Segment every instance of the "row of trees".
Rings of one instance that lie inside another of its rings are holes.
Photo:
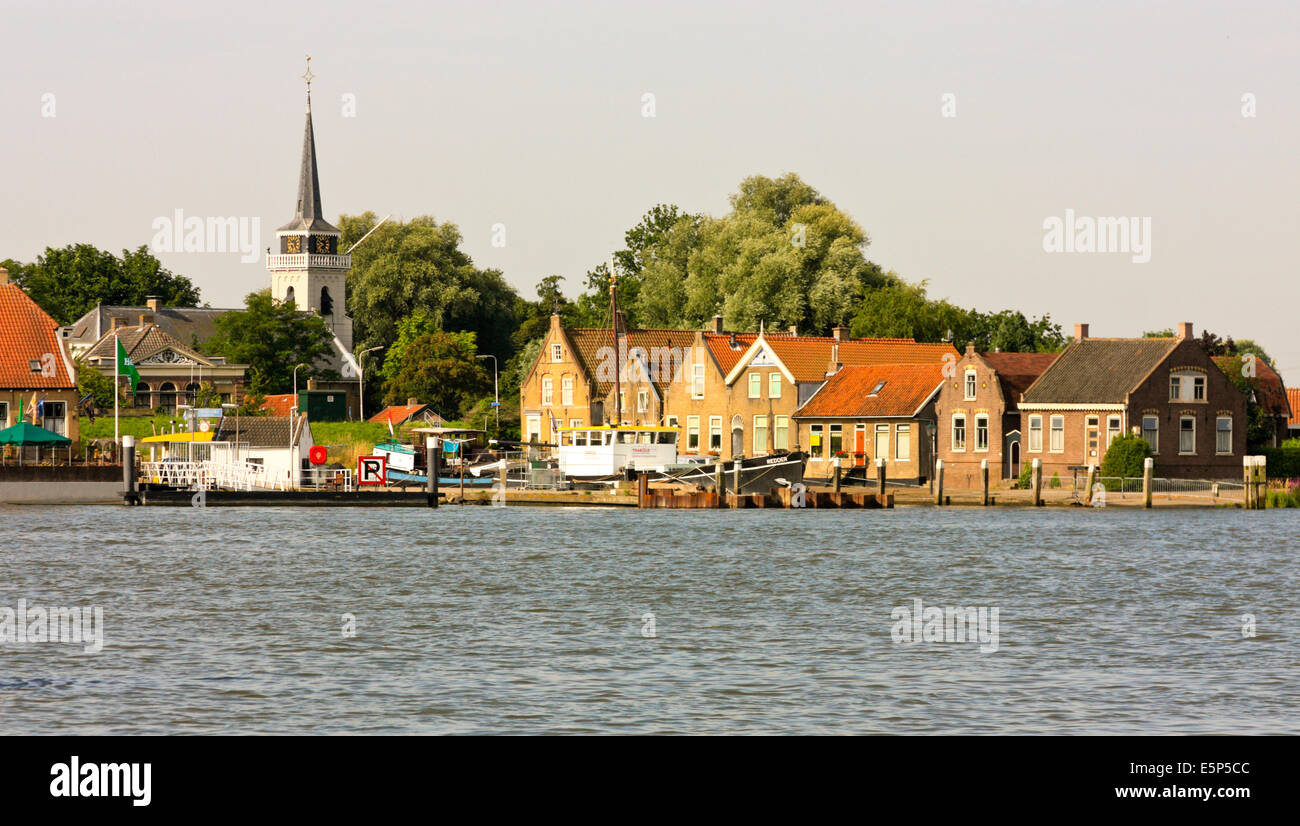
[[[974,341],[980,350],[1052,351],[1067,342],[1061,328],[1046,315],[1030,319],[1017,310],[982,311],[928,296],[927,281],[910,282],[866,259],[870,238],[853,219],[794,173],[775,178],[755,176],[742,180],[725,216],[691,214],[670,203],[653,206],[624,236],[624,247],[613,254],[622,308],[632,326],[698,329],[720,314],[729,330],[797,327],[801,333],[824,335],[844,323],[856,337],[910,337],[922,341]],[[565,297],[563,274],[546,275],[537,284],[535,301],[521,297],[495,269],[479,269],[461,247],[463,238],[455,225],[426,216],[379,225],[374,212],[340,217],[344,249],[375,230],[353,254],[346,309],[354,322],[354,351],[380,348],[366,356],[367,395],[395,404],[411,396],[432,404],[445,418],[481,418],[491,401],[492,377],[484,355],[499,360],[502,398],[511,400],[535,359],[553,311],[570,327],[608,327],[609,263],[603,262],[585,272],[577,298]],[[48,250],[33,263],[5,262],[16,281],[61,323],[69,323],[97,303],[142,304],[148,295],[158,295],[170,306],[196,306],[200,295],[188,278],[168,272],[144,247],[115,256],[84,244]],[[197,344],[207,352],[250,365],[249,386],[258,393],[287,392],[295,364],[318,362],[332,349],[323,321],[276,303],[263,291],[247,296],[244,309],[221,316],[216,337]],[[1237,354],[1247,341],[1209,343]],[[518,421],[515,406],[505,403],[503,425]]]

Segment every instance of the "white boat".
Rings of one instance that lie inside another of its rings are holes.
[[[559,468],[565,476],[581,478],[596,478],[614,476],[627,470],[663,472],[678,461],[677,450],[680,429],[676,427],[636,426],[604,426],[557,428],[559,443],[557,449]]]

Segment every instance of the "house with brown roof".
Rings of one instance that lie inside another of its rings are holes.
[[[920,484],[930,477],[932,463],[929,434],[935,423],[934,402],[944,382],[942,363],[888,364],[844,367],[827,380],[794,414],[798,429],[797,443],[806,446],[810,456],[806,472],[809,477],[829,477],[833,472],[833,460],[838,456],[845,473],[855,469],[873,479],[875,461],[884,459],[887,478]]]
[[[304,472],[310,468],[308,454],[315,443],[310,424],[305,413],[294,416],[226,416],[221,419],[212,441],[237,445],[237,459],[262,467],[266,474],[266,482],[271,485],[287,484],[297,487]]]
[[[219,395],[221,403],[240,403],[247,365],[227,363],[223,357],[205,356],[170,335],[149,315],[141,316],[139,324],[123,326],[115,321],[103,335],[85,351],[82,360],[110,378],[115,375],[116,344],[119,339],[141,377],[133,401],[133,407],[144,409],[160,408],[169,412],[182,404],[194,405],[202,383],[208,382]]]
[[[968,344],[965,353],[946,371],[944,383],[935,403],[936,421],[944,423],[932,432],[936,457],[945,461],[945,484],[954,487],[978,487],[981,483],[981,464],[987,460],[991,480],[1015,478],[1020,474],[1023,448],[1019,408],[1022,394],[1057,357],[1058,353],[1029,353],[975,352],[973,344]]]
[[[1019,404],[1025,459],[1040,458],[1045,476],[1069,477],[1077,468],[1100,464],[1112,439],[1129,431],[1144,436],[1152,446],[1156,476],[1211,479],[1238,478],[1246,448],[1246,399],[1193,337],[1193,324],[1180,322],[1175,338],[1089,338],[1087,325],[1076,325],[1076,337],[1023,393]],[[958,424],[950,410],[940,427],[956,428]]]
[[[75,367],[69,355],[58,323],[35,303],[20,287],[9,281],[8,269],[0,268],[0,424],[7,427],[18,423],[19,409],[23,407],[23,419],[68,438],[75,444],[79,442],[77,377]]]
[[[1300,388],[1287,388],[1286,392],[1291,413],[1287,423],[1288,438],[1300,438]]]

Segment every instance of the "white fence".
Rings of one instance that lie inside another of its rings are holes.
[[[226,490],[249,490],[269,487],[264,467],[250,463],[219,463],[208,461],[174,461],[141,462],[142,473],[146,481],[184,489]]]

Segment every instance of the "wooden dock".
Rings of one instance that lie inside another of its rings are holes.
[[[794,494],[789,487],[775,487],[766,493],[755,493],[738,495],[705,490],[689,491],[662,487],[650,488],[647,475],[638,476],[637,489],[637,507],[644,509],[670,509],[675,508],[696,509],[753,508],[859,509],[894,508],[894,495],[862,492],[804,491],[801,496]]]

